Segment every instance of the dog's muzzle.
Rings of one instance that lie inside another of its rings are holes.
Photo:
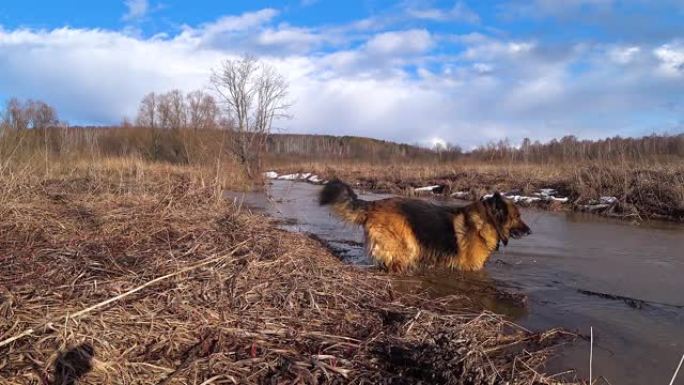
[[[515,239],[518,239],[524,236],[529,235],[532,233],[531,229],[526,225],[523,227],[510,229],[510,236]]]

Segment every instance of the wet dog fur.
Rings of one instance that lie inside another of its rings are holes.
[[[340,180],[334,180],[327,183],[319,194],[320,205],[331,205],[332,211],[346,221],[360,225],[364,228],[366,252],[388,270],[398,272],[407,271],[419,265],[445,266],[465,271],[481,270],[493,251],[498,249],[500,243],[507,245],[510,238],[518,238],[531,233],[530,228],[522,220],[518,209],[514,204],[497,193],[490,197],[463,207],[452,207],[436,205],[422,200],[396,197],[375,201],[360,200],[351,187]]]

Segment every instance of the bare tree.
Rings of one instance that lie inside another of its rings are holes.
[[[188,126],[194,130],[205,129],[211,129],[216,128],[218,118],[220,114],[216,101],[212,96],[203,92],[203,91],[198,90],[188,93],[186,97],[187,101],[187,114]]]
[[[172,115],[172,105],[169,93],[160,94],[157,98],[157,118],[159,128],[167,129],[171,127]]]
[[[168,109],[169,115],[168,120],[169,124],[169,128],[174,129],[181,129],[186,127],[187,119],[185,99],[183,93],[179,90],[174,90],[166,93],[166,101],[168,104]]]
[[[10,130],[18,131],[28,128],[28,122],[27,115],[24,109],[23,103],[19,99],[15,98],[10,98],[6,103],[4,116],[3,121],[3,125],[7,127]]]
[[[32,128],[38,129],[42,129],[58,125],[59,122],[55,108],[40,100],[28,100],[23,102],[16,98],[11,98],[6,103],[2,124],[6,128],[12,130],[19,131]]]
[[[230,149],[243,166],[250,177],[261,167],[261,155],[264,150],[265,144],[271,131],[273,121],[277,119],[287,117],[287,111],[290,106],[287,101],[288,85],[284,77],[271,66],[261,62],[254,57],[247,55],[239,59],[226,59],[219,68],[215,70],[211,78],[211,82],[224,105],[229,116],[234,122],[234,126]]]
[[[38,129],[43,129],[55,126],[59,124],[56,110],[51,106],[41,101],[31,101],[30,106],[28,110],[30,114],[29,117],[32,127]]]
[[[182,129],[191,127],[196,130],[216,128],[219,124],[220,111],[213,96],[201,91],[194,91],[185,95],[179,90],[175,90],[162,94],[148,93],[141,102],[136,119],[136,124],[141,127],[172,129]]]
[[[187,110],[183,93],[179,90],[175,90],[162,94],[156,96],[156,122],[158,127],[168,129],[181,129],[186,127],[187,123]]]
[[[141,102],[136,120],[136,124],[141,127],[148,127],[153,129],[157,127],[157,119],[156,121],[157,113],[157,96],[153,91],[144,97]]]

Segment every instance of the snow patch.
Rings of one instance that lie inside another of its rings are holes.
[[[538,202],[553,202],[566,203],[569,201],[569,197],[558,197],[557,194],[558,194],[557,190],[550,188],[542,188],[532,194],[532,196],[521,195],[516,192],[510,192],[502,193],[505,197],[512,200],[516,203],[523,203],[530,204]],[[491,194],[487,194],[482,197],[482,199],[487,199],[494,196]]]
[[[618,202],[618,200],[616,197],[610,196],[602,196],[601,198],[600,196],[599,202],[602,204],[614,204]]]
[[[529,196],[517,195],[504,195],[508,198],[511,199],[516,203],[521,203],[519,202],[528,203],[532,203],[537,202],[542,200],[542,198],[538,197]]]
[[[413,190],[416,192],[421,192],[430,191],[430,192],[440,187],[440,185],[431,185],[433,186],[428,186],[416,188]]]
[[[470,193],[466,191],[456,191],[451,194],[451,197],[458,199],[469,199],[470,195]]]
[[[300,179],[300,174],[298,173],[294,173],[296,174],[290,174],[282,175],[277,177],[278,180],[296,180]]]
[[[306,173],[297,173],[280,175],[274,171],[268,171],[263,173],[263,176],[268,179],[286,180],[297,181],[303,181],[308,182],[314,184],[324,184],[327,182],[318,176],[310,172]]]

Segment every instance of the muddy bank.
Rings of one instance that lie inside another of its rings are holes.
[[[530,332],[492,313],[468,310],[457,295],[436,299],[396,290],[388,276],[346,265],[309,237],[278,229],[271,219],[217,197],[216,190],[184,168],[124,167],[112,171],[92,164],[86,172],[75,171],[47,180],[16,178],[0,181],[0,251],[0,378],[14,384],[53,383],[57,381],[108,384],[240,383],[245,384],[297,383],[318,384],[362,383],[531,384],[560,383],[540,373],[552,350],[569,337],[561,331]],[[79,313],[98,303],[104,305]]]
[[[314,166],[304,173],[299,169],[287,169],[270,171],[266,178],[301,175],[313,175],[317,178],[311,183],[320,183],[327,179],[340,178],[360,189],[376,192],[410,196],[429,194],[440,197],[474,200],[494,191],[500,191],[521,205],[555,211],[567,211],[584,212],[635,221],[655,219],[684,222],[684,170],[671,169],[624,169],[593,166],[567,170],[546,170],[541,165],[539,171],[526,169],[499,171],[487,167],[479,172],[477,167],[460,171],[444,171],[406,168],[399,170],[373,168],[361,171],[343,167],[327,167],[320,169]]]

